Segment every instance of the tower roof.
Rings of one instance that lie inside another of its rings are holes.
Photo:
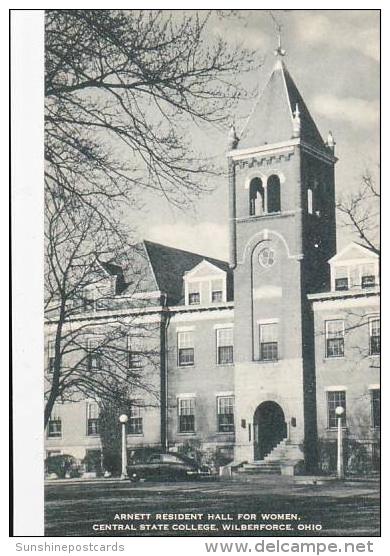
[[[318,147],[324,147],[324,142],[297,87],[282,60],[278,59],[268,82],[262,94],[258,97],[252,113],[243,132],[238,145],[239,149],[255,147],[265,144],[279,143],[290,139],[294,136],[294,113],[298,107],[300,122],[300,138],[304,141]]]

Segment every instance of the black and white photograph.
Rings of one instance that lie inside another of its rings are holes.
[[[42,315],[36,325],[42,332],[41,388],[30,392],[42,410],[41,455],[33,461],[43,475],[44,537],[191,537],[257,537],[334,537],[380,537],[381,404],[380,353],[380,9],[123,9],[45,9],[43,17],[42,152],[42,181],[35,186],[42,191]],[[15,428],[14,443],[23,442]]]

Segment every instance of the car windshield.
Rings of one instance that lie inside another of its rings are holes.
[[[149,463],[185,463],[193,465],[196,465],[196,462],[190,458],[182,455],[175,454],[171,454],[156,454],[152,455],[149,459]]]
[[[183,463],[183,460],[179,457],[175,455],[171,454],[164,454],[162,455],[162,459],[164,462],[171,463]]]

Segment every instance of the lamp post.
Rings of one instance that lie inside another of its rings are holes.
[[[344,476],[343,452],[343,446],[342,423],[342,417],[345,411],[342,406],[338,406],[335,410],[337,417],[337,427],[338,431],[337,438],[337,477],[341,480]]]
[[[126,414],[122,414],[119,418],[119,422],[121,423],[122,429],[122,466],[121,479],[123,480],[128,479],[127,468],[127,454],[126,431],[126,424],[128,420],[128,416]]]

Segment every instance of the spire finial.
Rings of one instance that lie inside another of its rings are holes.
[[[236,148],[239,141],[239,139],[236,133],[236,131],[234,121],[232,121],[229,131],[228,136],[228,146],[229,150],[232,150]]]
[[[325,142],[326,144],[330,149],[333,153],[335,151],[335,147],[336,143],[334,139],[333,135],[331,131],[329,131],[328,134],[326,142]]]
[[[282,25],[279,23],[278,23],[275,21],[277,31],[278,39],[278,45],[274,52],[275,56],[285,56],[286,52],[286,50],[282,48],[282,41],[281,37],[282,33]]]
[[[298,103],[296,103],[296,107],[294,112],[293,113],[293,137],[296,138],[300,137],[301,127],[300,113],[298,105]]]

